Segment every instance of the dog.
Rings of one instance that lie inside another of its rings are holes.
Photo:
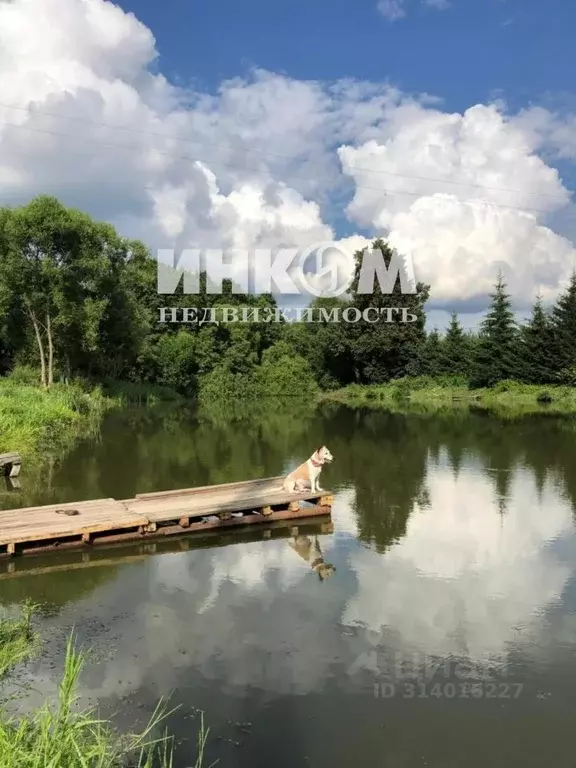
[[[325,563],[324,558],[318,540],[317,536],[315,536],[313,542],[309,536],[301,535],[296,535],[289,543],[290,547],[303,559],[307,562],[313,571],[317,574],[320,581],[323,581],[336,572],[336,568],[331,564]]]
[[[329,463],[333,461],[333,457],[326,446],[322,446],[306,461],[285,477],[283,485],[283,489],[290,493],[298,491],[303,491],[308,483],[313,493],[325,490],[319,486],[318,481],[324,464]]]

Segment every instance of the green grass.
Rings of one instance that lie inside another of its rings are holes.
[[[72,444],[77,437],[97,434],[103,415],[110,409],[132,404],[154,405],[166,401],[178,399],[178,395],[168,388],[144,384],[125,382],[107,382],[101,387],[79,380],[68,383],[56,383],[47,389],[37,385],[38,375],[32,368],[20,367],[8,376],[0,378],[0,452],[18,451],[26,456],[44,450],[56,451]]]
[[[178,393],[168,387],[146,383],[134,382],[128,382],[106,381],[103,385],[105,395],[110,397],[124,405],[134,404],[141,405],[154,405],[165,402],[172,402],[179,401],[183,399]]]
[[[28,454],[47,447],[54,448],[65,445],[82,433],[96,432],[105,411],[114,405],[113,401],[105,397],[99,388],[87,389],[80,383],[62,384],[58,383],[47,389],[26,382],[18,374],[0,379],[0,452],[17,451],[23,454]]]
[[[70,636],[67,644],[63,676],[55,700],[48,700],[38,709],[22,716],[9,715],[5,706],[0,706],[0,768],[137,768],[170,768],[173,764],[173,739],[160,729],[169,713],[161,701],[143,731],[136,733],[118,734],[111,722],[100,718],[95,708],[79,709],[77,690],[87,655],[74,647],[74,637]],[[35,644],[35,636],[32,627],[33,606],[28,606],[20,619],[0,621],[0,657],[5,665],[4,673],[26,658]],[[208,732],[201,718],[197,742],[197,757],[193,768],[202,768]]]
[[[561,414],[576,414],[576,387],[558,386],[528,385],[513,381],[504,381],[489,389],[469,389],[465,382],[454,378],[438,379],[421,377],[402,379],[380,385],[353,385],[322,395],[323,400],[342,402],[354,406],[381,407],[395,411],[414,410],[430,412],[451,409],[479,408],[495,412],[503,416],[536,413]]]
[[[0,683],[11,669],[29,657],[34,651],[37,644],[37,636],[33,629],[32,620],[36,606],[28,602],[23,604],[21,616],[17,618],[0,620]]]

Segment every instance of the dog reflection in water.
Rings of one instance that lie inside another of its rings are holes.
[[[295,535],[289,542],[290,547],[303,559],[318,576],[321,582],[336,572],[336,568],[331,564],[325,563],[317,535],[312,538],[306,535]]]

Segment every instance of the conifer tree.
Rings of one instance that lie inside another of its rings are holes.
[[[437,328],[435,328],[427,334],[425,339],[421,346],[419,373],[431,376],[436,376],[442,373],[441,367],[442,363],[442,347],[443,343],[441,339]]]
[[[468,376],[470,372],[470,347],[469,338],[465,333],[460,324],[457,313],[452,313],[451,318],[442,346],[442,363],[441,361],[442,372],[453,375],[459,375]]]
[[[552,311],[552,331],[553,335],[552,358],[552,366],[558,372],[561,378],[566,378],[566,372],[576,365],[576,273],[573,273],[568,288],[558,299]]]
[[[510,296],[506,291],[506,285],[500,272],[494,290],[491,296],[491,304],[486,316],[481,323],[473,370],[472,385],[476,387],[491,386],[502,380],[518,377],[521,372],[521,362],[518,329],[511,306]]]
[[[542,305],[542,298],[538,296],[534,305],[531,318],[526,325],[522,327],[524,378],[528,383],[539,384],[552,383],[556,377],[553,368],[552,350],[553,346],[553,339],[551,322]]]

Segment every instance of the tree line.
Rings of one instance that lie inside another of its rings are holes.
[[[316,299],[313,308],[335,309],[405,308],[416,322],[386,322],[386,312],[369,322],[273,322],[182,324],[160,323],[160,310],[167,298],[157,293],[157,264],[143,242],[122,238],[111,225],[93,220],[88,214],[62,205],[55,197],[39,196],[23,207],[0,209],[0,374],[8,373],[17,366],[34,366],[44,387],[69,378],[83,378],[92,382],[129,381],[164,385],[190,396],[200,390],[217,395],[306,394],[319,387],[327,390],[352,383],[373,384],[416,375],[459,377],[473,386],[492,386],[507,378],[535,384],[576,384],[576,275],[550,311],[537,299],[531,316],[524,324],[517,324],[503,279],[498,277],[486,316],[477,332],[465,331],[454,314],[445,333],[426,331],[426,307],[431,287],[418,282],[415,294],[403,295],[397,282],[392,295],[382,295],[377,284],[373,295],[358,293],[359,264],[347,299]],[[213,310],[216,317],[230,307],[249,307],[261,309],[260,317],[273,315],[277,305],[273,295],[236,295],[227,281],[221,294],[206,293],[206,276],[201,276],[201,293],[194,295],[178,292],[170,297],[170,306]],[[393,253],[383,240],[376,241],[388,265]]]

